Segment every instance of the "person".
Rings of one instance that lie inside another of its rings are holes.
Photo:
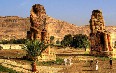
[[[112,69],[112,58],[111,57],[109,62],[110,64],[110,69]]]
[[[90,60],[90,67],[92,67],[93,60]]]
[[[67,64],[67,59],[65,57],[64,62],[66,66]]]
[[[96,70],[98,70],[98,60],[96,60]]]
[[[74,64],[72,62],[72,58],[70,58],[69,61],[69,65],[70,65]]]

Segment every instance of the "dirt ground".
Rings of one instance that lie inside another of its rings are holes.
[[[58,50],[59,53],[57,57],[61,58],[65,59],[63,58],[68,58],[68,59],[72,58],[72,63],[74,63],[70,66],[71,65],[66,66],[62,66],[63,69],[58,72],[63,73],[116,73],[116,61],[114,58],[113,60],[112,69],[110,69],[109,58],[104,57],[100,57],[90,56],[87,54],[85,53],[88,53],[83,50],[74,50],[76,49],[72,50],[74,49],[60,50],[62,49]],[[98,62],[98,71],[95,70],[96,63],[96,59]],[[92,67],[90,67],[90,60],[94,60],[93,61]]]
[[[72,63],[74,64],[70,65],[66,65],[68,66],[62,65],[56,65],[46,66],[46,70],[48,68],[50,68],[48,69],[53,68],[53,70],[60,68],[58,72],[54,72],[54,71],[48,73],[116,73],[116,61],[114,58],[113,60],[113,64],[112,69],[110,69],[109,64],[109,59],[107,58],[94,57],[94,56],[85,55],[85,51],[83,50],[66,49],[58,49],[55,51],[59,51],[57,53],[57,57],[65,59],[64,58],[70,59],[71,57],[72,59]],[[2,55],[2,57],[4,53],[4,56],[8,56],[8,55],[13,56],[17,54],[17,53],[22,54],[20,53],[25,53],[23,52],[19,51],[21,52],[15,50],[14,52],[12,49],[12,53],[10,50],[10,54],[7,50],[7,52],[0,51],[0,55]],[[95,70],[95,61],[98,60],[98,71]],[[90,67],[90,60],[93,60],[94,61],[92,65],[92,67]],[[20,64],[24,62],[28,64],[26,61],[22,61]],[[12,58],[11,62],[13,60]],[[16,61],[17,63],[19,62],[17,61]]]
[[[24,50],[18,50],[14,49],[6,50],[8,49],[4,50],[0,50],[0,58],[23,58],[21,57],[26,56],[26,51]]]
[[[113,60],[113,64],[112,69],[110,69],[109,60],[108,59],[106,60],[102,60],[101,58],[99,59],[100,58],[91,57],[91,59],[95,59],[99,60],[98,61],[98,67],[99,67],[97,72],[95,69],[95,64],[96,66],[95,62],[97,61],[94,60],[94,61],[91,68],[90,65],[90,60],[77,60],[79,59],[75,60],[73,60],[76,58],[72,58],[74,59],[72,60],[73,63],[70,67],[70,65],[68,66],[64,66],[64,68],[58,72],[65,73],[116,73],[116,67],[115,69],[116,65],[116,60]],[[81,58],[83,58],[82,56]],[[84,57],[85,59],[85,56]]]

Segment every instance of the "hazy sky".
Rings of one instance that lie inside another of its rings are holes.
[[[30,13],[31,6],[35,4],[39,4],[44,5],[45,8],[48,15],[54,18],[66,21],[70,23],[72,23],[78,25],[78,26],[83,25],[89,24],[89,22],[91,15],[92,10],[99,9],[101,9],[102,10],[106,25],[115,25],[116,27],[116,0],[0,0],[0,16],[16,16],[25,17],[29,17]]]

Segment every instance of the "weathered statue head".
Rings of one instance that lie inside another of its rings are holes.
[[[45,10],[43,6],[39,4],[36,4],[32,6],[32,11],[37,15],[46,14]]]
[[[44,8],[45,7],[39,4],[34,4],[36,5],[33,5],[31,10],[30,13],[30,18],[31,26],[36,28],[40,30],[41,30],[46,27],[43,26],[45,26],[46,18],[46,12]]]
[[[99,17],[102,17],[102,11],[98,10],[94,10],[93,9],[92,14],[96,19],[99,19]]]

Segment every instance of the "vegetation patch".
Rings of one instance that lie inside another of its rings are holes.
[[[66,35],[65,35],[63,40],[61,41],[61,45],[68,47],[80,48],[84,48],[85,50],[85,51],[87,50],[85,49],[90,47],[90,43],[89,39],[87,35],[79,34],[73,35],[73,36],[70,34]]]
[[[7,68],[1,65],[0,66],[0,73],[3,72],[14,73],[20,73],[22,72],[18,72],[14,70],[10,69]]]
[[[57,58],[56,61],[52,60],[53,61],[49,61],[37,62],[37,65],[41,66],[45,66],[56,65],[60,65],[64,64],[64,60],[60,58]]]
[[[4,40],[0,41],[0,44],[25,44],[25,41],[28,39],[11,39],[9,40]]]

